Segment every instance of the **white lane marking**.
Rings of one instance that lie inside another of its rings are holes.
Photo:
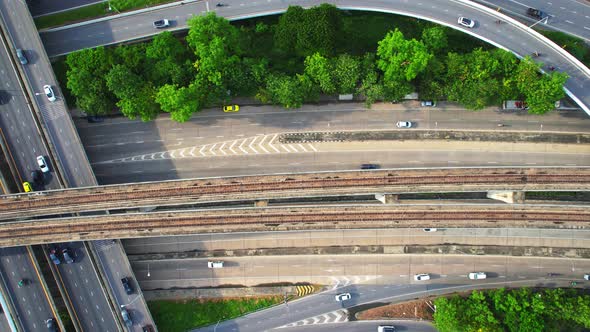
[[[248,153],[245,149],[244,151],[243,145],[245,144],[246,140],[242,140],[242,142],[239,146],[240,151],[241,149],[245,154],[249,154]]]
[[[206,155],[203,151],[206,147],[208,145],[204,145],[199,151],[199,152],[202,156],[206,156]]]
[[[232,144],[230,145],[229,149],[233,154],[237,154],[236,153],[233,149],[233,147],[237,142],[237,140],[234,140]]]
[[[225,145],[226,145],[226,142],[223,142],[222,146],[219,148],[220,150],[223,154],[223,155],[227,155],[227,153],[223,150]]]
[[[254,138],[249,145],[249,148],[255,152],[257,155],[258,153],[258,151],[252,146],[255,142],[257,140],[258,136],[254,137]]]

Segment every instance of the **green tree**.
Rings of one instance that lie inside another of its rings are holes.
[[[357,86],[361,76],[361,65],[358,59],[347,54],[343,54],[334,59],[333,72],[333,76],[337,86],[337,91],[341,94],[349,94],[355,92]]]
[[[155,100],[160,106],[163,111],[170,113],[172,119],[178,122],[186,122],[191,116],[195,112],[199,111],[204,106],[200,102],[203,98],[199,94],[198,82],[193,82],[187,87],[179,87],[175,85],[165,85],[161,87],[156,94]]]
[[[445,49],[448,45],[448,40],[447,35],[443,27],[435,26],[437,27],[432,27],[424,29],[422,33],[422,41],[427,48],[429,50],[434,53],[437,51]]]
[[[360,93],[365,97],[365,106],[370,107],[376,101],[384,98],[385,94],[385,88],[377,71],[375,58],[375,54],[371,53],[366,53],[360,62],[362,79],[358,91]]]
[[[327,94],[334,94],[336,91],[336,86],[332,77],[333,69],[331,61],[327,58],[323,56],[318,53],[314,53],[313,55],[306,57],[305,62],[305,74],[309,76],[311,80],[318,84],[323,92]]]
[[[184,85],[188,84],[191,78],[194,74],[191,70],[191,64],[188,49],[167,30],[155,36],[145,49],[145,55],[149,61],[149,65],[147,69],[149,78],[157,87],[165,84],[173,84]]]
[[[144,81],[142,77],[134,73],[129,69],[123,65],[115,65],[106,76],[107,87],[116,95],[119,100],[116,105],[120,108],[121,112],[130,119],[134,119],[140,117],[142,121],[148,121],[156,118],[160,110],[154,99],[156,91],[149,82]]]
[[[92,115],[102,115],[109,114],[115,108],[115,98],[109,91],[106,85],[105,77],[112,65],[112,58],[104,47],[99,47],[94,49],[87,49],[69,54],[66,59],[68,68],[67,73],[67,87],[76,98],[76,104],[86,113]]]
[[[460,323],[459,304],[460,300],[458,296],[455,296],[450,298],[442,297],[437,298],[434,302],[434,304],[436,307],[436,311],[433,316],[434,316],[434,325],[438,331],[443,332],[453,332],[464,331]]]
[[[259,98],[270,101],[274,103],[279,104],[286,108],[296,108],[301,107],[306,98],[310,88],[310,83],[308,79],[306,79],[305,75],[298,75],[291,77],[279,74],[273,74],[268,77],[265,89],[259,93]]]
[[[520,63],[517,70],[517,84],[518,88],[524,96],[529,108],[529,113],[538,114],[545,114],[555,108],[555,102],[563,98],[565,95],[563,88],[568,77],[567,73],[551,72],[545,75],[539,75],[539,71],[540,65],[531,60],[530,57],[525,57]]]
[[[420,41],[414,39],[406,40],[400,30],[396,29],[395,31],[388,33],[386,37],[379,42],[377,53],[378,58],[377,65],[384,73],[384,83],[387,85],[392,84],[396,85],[402,82],[408,82],[412,80],[420,73],[426,69],[429,60],[433,55],[428,52],[425,45]]]

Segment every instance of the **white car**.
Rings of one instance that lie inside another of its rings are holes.
[[[408,121],[398,121],[396,124],[397,127],[400,128],[410,128],[412,127],[412,123]]]
[[[45,156],[37,156],[36,161],[37,159],[37,163],[42,172],[45,173],[49,172],[49,168],[44,157]]]
[[[349,293],[342,293],[337,295],[336,294],[335,299],[338,303],[339,302],[345,301],[351,299],[351,294]]]
[[[424,228],[423,231],[426,232],[436,232],[437,230],[437,228]]]
[[[153,27],[158,29],[165,28],[170,26],[170,21],[167,19],[161,19],[153,22]]]
[[[468,277],[472,280],[477,280],[486,279],[487,277],[486,273],[484,272],[471,272],[473,273],[469,273]]]
[[[44,85],[43,88],[46,95],[49,101],[54,102],[52,101],[56,101],[56,97],[50,85]]]
[[[414,280],[417,281],[423,281],[430,280],[430,275],[428,274],[418,274],[414,275]]]
[[[224,264],[224,262],[222,261],[208,261],[208,268],[223,268]]]
[[[475,21],[465,17],[459,17],[458,20],[458,24],[459,24],[468,28],[473,28],[475,25]]]
[[[378,332],[395,332],[395,327],[393,325],[389,325],[385,326],[384,325],[380,325],[379,327],[378,325]]]
[[[584,274],[583,278],[585,279],[583,280],[590,280],[590,274]]]
[[[423,100],[425,101],[421,101],[421,106],[424,107],[434,107],[436,106],[436,102],[431,100]]]

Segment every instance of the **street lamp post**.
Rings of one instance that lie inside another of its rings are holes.
[[[150,277],[149,262],[147,265],[148,270],[147,273],[147,277]]]

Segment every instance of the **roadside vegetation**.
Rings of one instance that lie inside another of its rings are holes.
[[[82,50],[67,56],[67,87],[81,109],[92,115],[106,115],[117,109],[131,119],[153,120],[162,111],[171,114],[172,119],[182,123],[205,107],[229,103],[233,97],[253,97],[264,103],[281,105],[286,108],[299,108],[303,103],[317,101],[320,95],[354,94],[362,97],[368,106],[377,101],[399,102],[406,94],[417,91],[422,99],[447,100],[459,103],[470,110],[478,110],[508,99],[526,100],[531,113],[542,114],[554,109],[554,102],[564,97],[563,86],[567,78],[566,74],[555,72],[544,75],[539,74],[540,66],[528,58],[520,61],[508,52],[491,48],[459,32],[415,19],[389,15],[344,12],[331,5],[325,4],[308,10],[294,6],[278,18],[250,20],[238,26],[212,13],[188,20],[189,29],[186,38],[176,38],[169,32],[163,32],[148,43]]]
[[[587,330],[590,326],[590,296],[580,293],[574,289],[556,289],[534,290],[526,288],[508,290],[502,289],[487,291],[474,291],[467,297],[457,295],[450,297],[440,297],[435,300],[436,311],[434,315],[434,324],[438,331],[443,332],[481,331],[494,332],[508,331],[513,332],[536,331],[566,331],[571,332]]]
[[[33,19],[38,30],[62,25],[66,23],[73,23],[81,21],[85,21],[91,19],[109,14],[107,2],[102,2],[71,10],[54,14],[42,16]]]
[[[212,300],[206,301],[197,300],[179,301],[169,301],[161,300],[148,302],[148,306],[156,324],[160,331],[173,332],[183,332],[191,329],[209,325],[222,321],[235,318],[251,312],[263,309],[277,304],[283,302],[283,296],[275,297],[253,298],[222,300],[216,301]]]

